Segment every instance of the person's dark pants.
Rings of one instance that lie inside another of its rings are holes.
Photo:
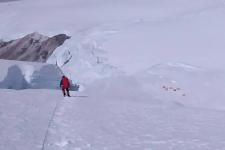
[[[68,97],[70,97],[69,88],[64,89],[63,87],[62,89],[64,98],[67,94]]]

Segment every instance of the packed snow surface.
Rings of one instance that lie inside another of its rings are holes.
[[[54,109],[56,104],[58,101],[59,93],[53,91],[47,90],[32,90],[20,91],[4,90],[0,90],[1,99],[0,108],[0,150],[40,150],[42,145],[43,141],[51,115]]]
[[[119,77],[105,81],[97,81],[83,92],[77,92],[71,93],[72,98],[62,98],[61,91],[37,90],[25,90],[21,91],[3,90],[0,91],[1,96],[0,113],[1,122],[0,123],[1,132],[0,141],[0,148],[6,150],[28,150],[32,149],[36,150],[103,150],[107,149],[112,150],[162,150],[160,149],[175,150],[179,149],[186,150],[224,150],[225,144],[224,119],[225,115],[223,111],[210,110],[197,107],[197,108],[188,107],[175,102],[165,102],[164,100],[156,99],[138,88],[140,85],[131,77]],[[94,90],[101,86],[104,90]]]
[[[50,150],[72,150],[76,149],[83,150],[103,150],[107,149],[112,150],[160,150],[164,149],[169,150],[175,150],[179,149],[184,150],[212,150],[216,149],[223,150],[225,145],[224,129],[224,112],[184,107],[175,103],[165,103],[162,101],[156,100],[150,96],[147,96],[142,92],[134,87],[135,83],[131,83],[129,88],[127,83],[120,87],[117,92],[117,83],[122,79],[116,79],[109,82],[97,83],[91,88],[104,86],[104,90],[95,92],[90,88],[90,92],[76,94],[71,98],[66,98],[62,101],[53,121],[53,126],[47,140],[48,145],[45,149]],[[124,88],[123,92],[119,93],[120,88]],[[112,88],[116,93],[112,92]]]

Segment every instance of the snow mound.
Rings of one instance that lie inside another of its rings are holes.
[[[5,78],[1,83],[0,81],[0,86],[1,88],[14,89],[23,89],[28,88],[29,85],[25,79],[23,74],[19,67],[16,65],[9,67],[8,70],[7,76]]]
[[[7,89],[15,89],[17,90],[30,88],[39,89],[55,89],[59,87],[59,82],[61,78],[62,74],[61,70],[57,67],[53,65],[49,64],[34,63],[26,62],[12,61],[0,60],[0,66],[1,70],[0,79],[0,88]]]
[[[115,33],[114,31],[103,30],[99,30],[94,28],[80,33],[73,37],[72,37],[70,41],[66,41],[64,45],[58,48],[54,51],[52,56],[46,61],[51,64],[57,64],[62,70],[66,75],[74,81],[84,84],[89,84],[95,80],[119,75],[123,72],[122,71],[108,62],[107,54],[107,50],[102,46],[108,37]]]

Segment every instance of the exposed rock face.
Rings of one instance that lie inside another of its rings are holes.
[[[60,34],[53,37],[49,37],[42,35],[38,33],[33,33],[19,39],[6,42],[0,40],[0,59],[15,60],[23,61],[42,62],[46,62],[46,61],[56,48],[60,46],[68,39],[70,39],[70,37],[64,34]]]
[[[20,1],[18,0],[0,0],[0,4],[2,1],[2,3],[7,2]]]

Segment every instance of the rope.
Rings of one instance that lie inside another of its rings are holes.
[[[61,101],[60,99],[55,106],[55,107],[52,114],[48,124],[47,131],[46,129],[44,140],[43,138],[42,146],[41,150],[44,150],[45,148],[46,143],[48,134],[49,134],[49,130],[53,121],[53,120],[55,116],[56,110],[57,110],[59,105]]]

